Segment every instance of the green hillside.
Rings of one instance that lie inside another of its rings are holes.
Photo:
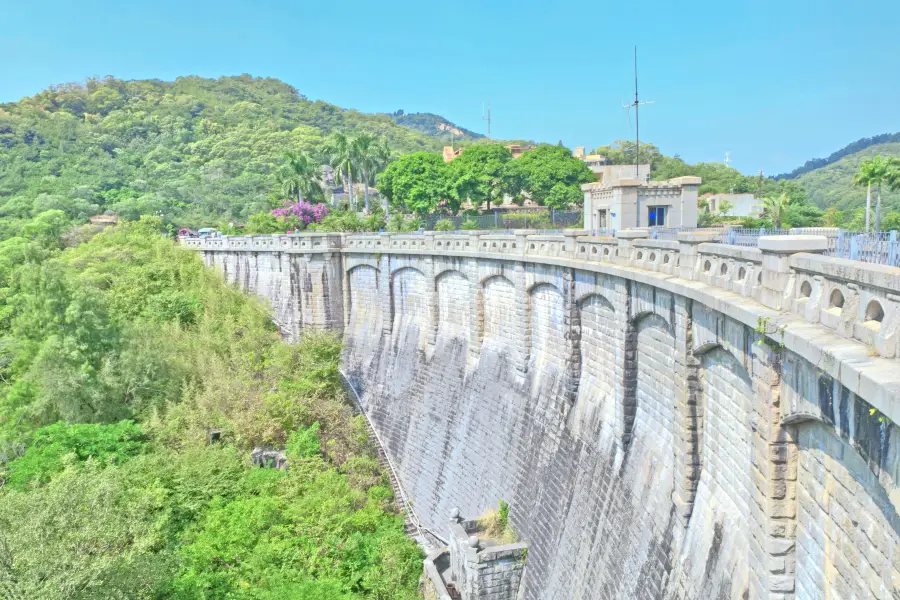
[[[430,113],[405,113],[401,110],[390,115],[396,123],[443,141],[456,143],[480,139],[486,136],[461,127],[436,114]]]
[[[15,103],[0,104],[0,222],[5,229],[47,209],[59,208],[75,219],[109,209],[131,219],[143,214],[177,215],[176,220],[194,224],[226,218],[241,219],[271,206],[276,170],[286,149],[316,150],[326,136],[336,131],[352,135],[368,132],[384,137],[393,152],[439,151],[443,143],[420,132],[396,123],[388,114],[366,114],[306,98],[294,88],[278,80],[244,75],[217,79],[183,77],[171,82],[156,80],[124,81],[112,78],[56,86]]]
[[[852,182],[862,160],[878,155],[900,157],[900,141],[873,145],[852,154],[848,155],[829,165],[804,173],[794,180],[806,188],[813,203],[822,208],[834,207],[841,210],[865,207],[866,189],[854,186]],[[900,210],[900,192],[890,192],[885,189],[882,193],[882,204],[889,210]]]

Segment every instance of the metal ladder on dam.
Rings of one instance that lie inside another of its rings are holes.
[[[428,550],[448,546],[448,541],[423,525],[414,511],[412,503],[402,488],[397,471],[389,457],[385,447],[362,404],[360,396],[344,372],[339,370],[343,384],[353,402],[354,406],[365,419],[366,429],[375,446],[379,464],[388,475],[390,483],[394,496],[394,504],[404,517],[404,530],[407,535],[417,541],[419,545]]]

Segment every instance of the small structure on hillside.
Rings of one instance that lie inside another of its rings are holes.
[[[428,554],[424,562],[424,596],[426,600],[516,600],[526,564],[527,544],[521,542],[507,543],[486,537],[487,532],[479,520],[466,520],[461,517],[458,508],[451,513],[449,546]]]
[[[696,228],[698,215],[697,194],[702,180],[698,177],[685,176],[665,181],[646,181],[638,179],[621,179],[610,182],[596,182],[583,185],[581,189],[585,193],[584,208],[584,227],[591,230],[617,230],[631,228],[662,227]]]
[[[99,228],[104,228],[114,226],[118,223],[119,217],[115,215],[100,214],[89,217],[90,224]]]

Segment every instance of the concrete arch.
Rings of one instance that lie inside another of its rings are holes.
[[[478,282],[479,287],[483,288],[489,283],[493,280],[498,279],[502,280],[514,286],[516,284],[505,275],[501,273],[493,273],[480,279]]]
[[[552,288],[561,295],[563,295],[563,291],[554,283],[547,281],[535,281],[530,285],[526,288],[526,292],[530,297],[536,289],[543,287],[548,287]]]
[[[664,328],[669,334],[674,336],[674,327],[670,320],[660,315],[658,312],[650,310],[643,310],[629,317],[629,321],[633,326],[637,327],[639,323],[646,322],[650,320],[654,323]]]
[[[575,303],[580,310],[584,310],[584,308],[590,305],[598,305],[603,308],[611,311],[615,314],[615,308],[614,306],[605,295],[597,292],[589,292],[575,299]]]
[[[347,269],[345,273],[350,274],[359,269],[368,268],[372,269],[377,272],[381,272],[376,263],[372,263],[368,262],[362,262],[355,264]]]
[[[390,273],[392,280],[399,274],[406,271],[411,271],[416,273],[422,276],[422,277],[426,277],[425,273],[419,269],[411,266],[405,265],[401,265],[394,268],[392,265]]]
[[[455,274],[461,275],[463,277],[468,281],[469,277],[467,273],[459,269],[453,268],[444,268],[436,272],[434,278],[436,286],[437,283],[441,278]]]

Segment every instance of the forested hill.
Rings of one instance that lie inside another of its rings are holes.
[[[900,157],[900,134],[897,141],[871,145],[861,150],[845,156],[835,162],[800,175],[795,180],[808,190],[811,201],[821,208],[835,207],[840,210],[860,208],[865,205],[866,188],[853,185],[853,178],[863,160],[878,155]],[[882,203],[890,210],[900,210],[900,192],[891,192],[884,188],[882,192]]]
[[[883,134],[867,138],[862,138],[833,153],[826,158],[820,158],[808,160],[804,165],[795,169],[789,173],[780,174],[775,176],[775,180],[786,179],[796,179],[804,174],[827,166],[835,163],[846,157],[858,153],[876,145],[887,144],[895,142],[900,142],[900,132],[892,134]]]
[[[399,124],[443,141],[450,142],[472,141],[484,138],[485,136],[459,126],[438,115],[430,113],[408,113],[401,110],[391,114],[394,121]]]
[[[131,219],[143,214],[177,214],[190,223],[226,216],[242,218],[269,207],[269,196],[275,184],[274,173],[287,149],[314,151],[326,136],[337,131],[353,135],[368,131],[385,139],[393,152],[440,151],[441,141],[399,124],[386,114],[366,114],[318,101],[311,101],[280,80],[245,75],[215,79],[184,77],[171,82],[156,80],[124,81],[112,78],[56,86],[15,103],[0,104],[0,222],[21,219],[50,208],[60,208],[76,219],[109,209]]]

